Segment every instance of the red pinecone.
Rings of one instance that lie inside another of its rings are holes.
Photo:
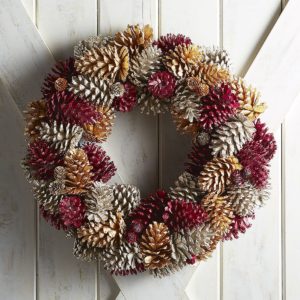
[[[262,123],[259,118],[255,123],[256,133],[255,131],[254,140],[261,144],[264,148],[265,152],[265,157],[268,161],[272,159],[276,151],[277,147],[275,139],[273,134],[268,132],[268,128],[267,128],[265,123]]]
[[[71,226],[76,228],[80,227],[83,223],[84,219],[85,208],[84,204],[79,197],[75,196],[67,196],[62,199],[59,204],[59,211],[63,225],[67,227],[71,227]]]
[[[45,210],[43,206],[39,206],[40,214],[45,220],[47,222],[52,226],[56,228],[58,230],[62,229],[63,230],[67,230],[66,226],[63,223],[59,214],[59,213],[52,214],[48,211]]]
[[[185,170],[191,174],[195,176],[199,176],[200,172],[203,170],[203,166],[209,161],[213,158],[212,157],[211,151],[208,146],[209,145],[201,145],[197,142],[195,143],[194,143],[192,147],[192,151],[188,154],[188,162],[185,163]]]
[[[136,86],[129,82],[128,82],[124,84],[124,86],[125,90],[122,96],[118,97],[115,97],[113,104],[114,108],[118,111],[125,112],[131,111],[134,107],[136,105],[137,99],[137,91]]]
[[[235,216],[229,228],[229,230],[225,235],[223,238],[223,242],[225,240],[232,240],[233,238],[238,239],[239,237],[239,233],[245,233],[247,229],[251,227],[253,225],[249,223],[250,219],[254,219],[255,217],[255,215],[251,215],[253,216],[239,217],[241,216]]]
[[[166,98],[172,97],[174,94],[175,89],[176,85],[176,80],[174,76],[168,72],[166,71],[159,71],[153,74],[152,74],[148,81],[148,89],[151,94],[156,97],[161,99]]]
[[[245,182],[245,180],[243,176],[241,171],[237,170],[233,171],[233,172],[231,176],[231,180],[234,185],[238,186],[242,186]]]
[[[232,93],[231,89],[229,85],[223,83],[220,87],[210,88],[209,94],[201,99],[202,105],[200,109],[199,125],[206,130],[210,130],[214,127],[219,125],[228,120],[228,118],[235,114],[236,110],[239,106],[239,104],[236,95]]]
[[[93,168],[92,169],[92,180],[97,181],[101,181],[105,183],[114,175],[117,169],[116,168],[113,162],[114,161],[111,161],[109,156],[107,156],[105,151],[100,147],[95,144],[91,143],[88,143],[84,145],[83,149],[87,155],[89,162]]]
[[[200,205],[192,202],[187,202],[183,200],[174,200],[168,202],[167,206],[165,207],[165,211],[163,215],[163,220],[169,228],[169,229],[174,231],[178,231],[182,229],[191,229],[196,226],[199,225],[205,221],[207,217],[207,213],[204,211]]]
[[[55,150],[54,147],[50,146],[47,142],[40,140],[36,140],[29,144],[28,149],[28,153],[26,161],[26,164],[32,169],[34,177],[37,179],[47,180],[52,178],[54,174],[55,167],[63,165],[63,159],[62,155]]]
[[[68,123],[75,124],[81,126],[85,124],[89,124],[93,123],[100,118],[99,114],[94,107],[94,106],[87,102],[80,99],[69,92],[64,91],[54,93],[51,98],[47,102],[47,113],[49,118],[64,123]]]
[[[74,66],[74,59],[75,58],[71,57],[67,59],[68,60],[57,62],[56,64],[52,69],[52,73],[49,73],[45,79],[42,87],[42,91],[44,98],[48,99],[55,93],[59,90],[63,90],[61,89],[57,86],[57,82],[56,80],[60,78],[61,81],[65,81],[66,84],[72,81],[72,76],[74,76],[78,74]]]
[[[162,36],[157,40],[153,42],[153,45],[155,45],[159,48],[164,52],[166,52],[170,50],[174,50],[176,46],[181,45],[190,45],[192,42],[190,38],[185,36],[181,34],[176,34],[178,35],[172,34],[168,34],[164,36]]]
[[[166,192],[162,190],[158,190],[155,194],[152,195],[147,198],[142,199],[139,205],[132,211],[128,217],[127,224],[128,229],[125,236],[126,236],[128,242],[135,242],[149,224],[154,221],[162,221],[162,217],[165,207],[170,199],[168,197]]]

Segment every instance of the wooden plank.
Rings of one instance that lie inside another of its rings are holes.
[[[0,172],[0,237],[1,241],[0,246],[0,298],[16,300],[21,298],[27,300],[34,299],[35,293],[35,250],[34,203],[30,189],[27,183],[20,165],[20,160],[23,159],[25,143],[23,135],[23,124],[22,117],[11,96],[5,86],[0,81],[0,132],[2,140],[0,152],[0,159],[1,163]]]

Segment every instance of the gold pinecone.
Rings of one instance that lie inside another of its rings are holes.
[[[38,137],[40,132],[39,128],[42,122],[46,122],[47,118],[46,113],[46,101],[44,100],[37,100],[39,101],[34,101],[29,103],[27,107],[27,110],[24,112],[26,125],[25,126],[25,134],[30,140],[34,140]]]
[[[138,25],[128,25],[125,31],[121,32],[117,32],[115,35],[115,43],[117,47],[121,47],[126,46],[129,50],[130,55],[134,55],[144,49],[151,45],[153,37],[153,30],[151,26],[146,24],[143,28]]]
[[[149,225],[143,234],[141,238],[141,242],[140,247],[144,260],[145,267],[149,269],[163,268],[171,263],[171,259],[172,251],[171,242],[168,227],[163,223],[154,222]]]
[[[123,81],[125,81],[128,74],[129,66],[129,56],[127,47],[121,47],[119,50],[116,46],[108,45],[109,46],[99,48],[97,47],[91,49],[86,52],[84,56],[78,58],[75,63],[76,70],[80,73],[84,75],[106,79],[113,81],[117,77]]]
[[[209,86],[200,79],[202,78],[192,76],[187,79],[187,85],[189,89],[201,97],[206,96],[209,92]]]
[[[203,170],[200,174],[199,179],[199,185],[201,190],[206,192],[218,194],[222,193],[227,185],[230,184],[230,178],[233,171],[237,170],[241,170],[242,166],[239,163],[238,159],[233,156],[223,158],[214,158],[205,165]]]
[[[181,133],[182,134],[192,134],[192,135],[197,133],[199,129],[197,122],[191,122],[187,119],[182,116],[182,114],[177,112],[178,111],[171,110],[171,114],[174,122],[176,126],[177,131]]]
[[[193,73],[196,67],[200,63],[202,56],[202,54],[198,46],[194,45],[178,45],[174,50],[170,50],[166,55],[164,62],[166,68],[173,74],[178,78],[186,77]]]
[[[231,83],[231,90],[232,88],[234,94],[237,96],[240,106],[238,109],[241,113],[245,115],[249,120],[253,121],[259,117],[261,113],[263,113],[267,107],[265,103],[260,103],[259,101],[260,99],[260,95],[258,91],[254,88],[250,86],[247,86],[242,78],[235,78]]]
[[[83,127],[85,132],[84,133],[84,137],[89,140],[92,141],[97,142],[101,142],[106,141],[108,137],[111,133],[113,124],[114,124],[114,120],[116,116],[114,110],[114,109],[104,106],[98,106],[97,110],[100,114],[101,116],[98,121],[93,124],[85,124]]]
[[[77,233],[78,237],[82,243],[86,243],[87,247],[95,247],[102,248],[112,246],[110,245],[120,244],[121,239],[125,228],[125,224],[122,213],[117,212],[116,215],[110,215],[107,221],[103,222],[96,223],[94,222],[90,222],[78,228]]]
[[[82,149],[76,148],[67,152],[64,160],[66,176],[65,181],[65,191],[70,194],[79,194],[87,192],[88,188],[92,185],[91,175],[91,171],[92,167],[89,163],[88,158],[85,152]]]

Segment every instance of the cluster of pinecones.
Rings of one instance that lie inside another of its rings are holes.
[[[198,260],[206,259],[221,240],[236,238],[250,226],[249,219],[253,218],[255,208],[262,205],[268,198],[268,183],[269,163],[276,150],[275,139],[258,117],[265,109],[265,105],[259,102],[259,93],[229,72],[229,57],[224,50],[203,48],[193,44],[189,38],[182,35],[168,34],[153,42],[153,29],[148,25],[141,27],[137,25],[128,27],[125,31],[116,33],[114,37],[92,37],[77,44],[74,50],[74,57],[57,64],[45,79],[42,89],[43,99],[29,103],[26,113],[25,134],[28,140],[28,152],[22,163],[28,179],[33,185],[34,194],[44,218],[57,228],[62,230],[75,239],[74,255],[88,261],[100,259],[107,270],[115,274],[127,275],[148,269],[154,274],[160,276],[166,275]],[[127,112],[132,110],[138,104],[142,112],[155,114],[170,111],[178,130],[192,136],[193,146],[185,166],[185,171],[167,192],[160,190],[142,200],[138,188],[132,185],[119,184],[113,185],[106,184],[116,172],[116,167],[99,144],[105,141],[111,132],[116,111]]]

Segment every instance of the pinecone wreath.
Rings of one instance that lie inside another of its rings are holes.
[[[248,86],[243,79],[231,74],[228,52],[216,48],[210,49],[193,44],[190,38],[180,34],[168,34],[154,41],[151,26],[130,25],[122,32],[116,33],[114,37],[91,37],[78,43],[74,49],[74,56],[57,64],[45,78],[42,88],[43,98],[30,103],[25,113],[25,135],[28,142],[28,151],[22,163],[27,179],[33,184],[33,194],[45,219],[74,238],[74,256],[87,261],[100,260],[106,269],[116,275],[136,274],[146,270],[156,276],[165,276],[186,266],[208,258],[219,242],[236,238],[252,225],[248,222],[254,218],[256,208],[262,206],[269,197],[269,164],[276,150],[276,142],[273,136],[259,118],[266,108],[255,88]],[[137,105],[143,113],[157,114],[169,111],[179,132],[191,135],[192,149],[188,156],[184,171],[167,191],[159,190],[142,199],[140,190],[132,184],[111,184],[110,180],[116,172],[116,166],[101,146],[111,133],[116,114],[132,111]]]

